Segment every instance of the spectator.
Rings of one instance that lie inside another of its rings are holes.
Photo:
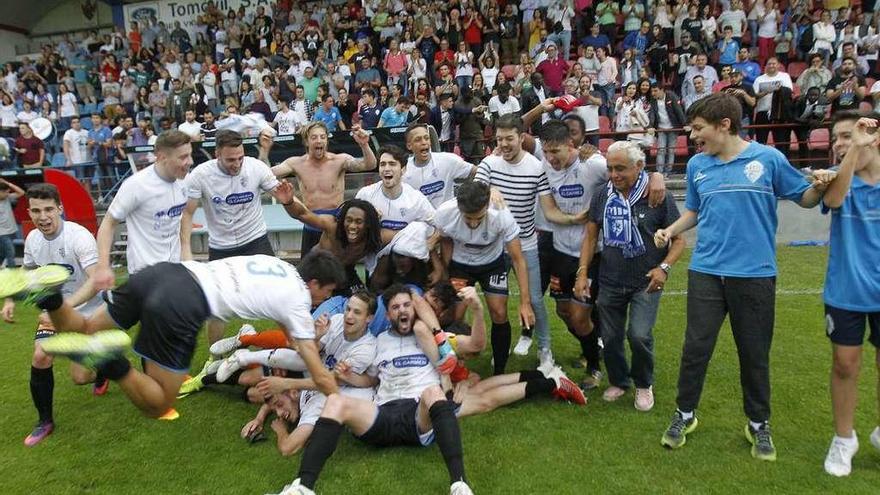
[[[809,149],[808,144],[809,137],[812,130],[821,126],[824,121],[829,108],[829,104],[826,98],[822,94],[820,88],[816,87],[809,88],[809,89],[795,101],[792,113],[795,122],[800,125],[793,130],[797,136],[798,146],[798,156],[802,163],[807,162]]]
[[[58,103],[59,125],[59,132],[67,130],[71,125],[72,118],[79,115],[76,96],[70,92],[65,84],[60,84],[59,87]]]
[[[738,44],[742,42],[742,37],[747,28],[747,16],[743,9],[742,0],[732,0],[730,9],[725,9],[717,19],[717,23],[722,32],[727,26],[731,27],[734,39]]]
[[[372,61],[367,57],[361,58],[360,69],[355,76],[355,87],[358,91],[362,91],[367,88],[371,88],[377,91],[382,85],[381,76],[378,70],[372,66]]]
[[[685,32],[681,34],[681,45],[676,48],[671,58],[671,62],[677,76],[677,87],[683,88],[683,84],[687,70],[694,65],[696,57],[700,52],[700,48],[692,41],[690,33]],[[683,91],[681,96],[686,96]]]
[[[88,131],[82,129],[79,116],[75,116],[70,119],[71,128],[66,131],[63,136],[63,147],[65,159],[65,167],[77,167],[70,170],[75,175],[86,185],[87,174],[88,170],[84,167],[79,167],[79,165],[85,164],[91,161],[88,151]]]
[[[729,25],[724,27],[722,39],[717,42],[717,49],[719,52],[719,62],[722,66],[727,65],[732,65],[736,63],[739,50],[739,44],[733,37],[733,31]]]
[[[740,131],[740,136],[744,138],[747,134],[745,127],[751,124],[751,120],[757,100],[755,93],[752,87],[744,83],[744,77],[741,71],[733,68],[730,74],[731,81],[729,85],[720,91],[726,93],[734,97],[740,102],[742,110],[742,117]]]
[[[600,26],[600,30],[608,39],[613,41],[617,39],[617,31],[618,25],[616,16],[620,13],[620,4],[615,0],[601,0],[596,6],[596,21]]]
[[[19,124],[19,136],[15,139],[14,146],[15,151],[19,154],[19,166],[26,168],[30,168],[41,167],[45,160],[45,150],[44,143],[38,137],[34,136],[33,131],[27,122]]]
[[[852,57],[846,57],[842,62],[839,73],[834,76],[828,83],[826,91],[826,96],[831,103],[831,112],[835,113],[842,110],[857,110],[866,92],[866,82],[864,77],[857,75],[856,70],[857,65],[856,60]]]
[[[600,47],[606,49],[606,53],[608,53],[611,44],[608,36],[600,32],[600,24],[597,22],[593,22],[590,27],[590,34],[581,40],[581,45],[585,48],[593,48],[594,51]]]
[[[25,195],[25,191],[14,184],[4,179],[0,179],[0,251],[2,251],[2,258],[7,269],[16,267],[15,248],[13,242],[17,236],[18,230],[18,226],[13,213],[13,203]]]
[[[761,75],[761,66],[757,63],[751,60],[751,50],[747,47],[740,47],[737,57],[737,62],[733,64],[733,67],[743,73],[743,82],[747,85],[754,85],[754,81]]]
[[[562,84],[568,70],[568,65],[566,60],[558,51],[554,42],[548,42],[546,49],[547,59],[538,64],[535,69],[535,72],[542,75],[544,83],[552,95],[557,95],[562,93]]]
[[[431,111],[429,118],[429,122],[435,129],[438,134],[438,138],[440,142],[441,151],[448,152],[452,152],[455,144],[454,140],[456,133],[456,119],[453,110],[455,99],[454,95],[450,93],[444,93],[439,96],[437,105]]]
[[[852,41],[847,41],[842,43],[841,44],[841,54],[832,64],[831,69],[832,71],[839,72],[843,61],[847,58],[853,58],[856,62],[856,74],[863,77],[867,75],[870,71],[867,60],[864,56],[859,56],[856,47],[856,43]]]
[[[378,123],[378,127],[395,127],[404,126],[407,124],[409,117],[409,109],[412,102],[407,96],[402,96],[396,101],[394,106],[386,108],[382,112]]]
[[[458,46],[458,50],[454,55],[455,79],[459,89],[470,86],[474,75],[474,54],[468,48],[466,41],[461,41]]]
[[[334,132],[338,130],[346,130],[347,128],[338,109],[334,104],[333,96],[328,94],[323,96],[321,104],[316,111],[314,115],[314,120],[322,121],[327,127],[327,132]],[[401,97],[402,100],[407,97]]]
[[[637,81],[640,77],[641,70],[642,66],[640,61],[636,58],[634,50],[630,48],[623,50],[623,56],[620,63],[619,69],[621,77],[621,85],[624,86],[629,83]]]
[[[817,53],[814,53],[809,55],[809,65],[801,74],[798,78],[796,83],[802,93],[806,93],[808,89],[815,87],[819,88],[823,93],[828,83],[833,76],[832,72],[824,65],[824,61],[821,55]]]
[[[499,75],[499,68],[497,64],[498,54],[493,45],[489,46],[478,59],[479,69],[479,73],[482,77],[486,88],[489,93],[492,93]]]
[[[454,106],[454,112],[459,129],[459,147],[462,158],[469,163],[476,164],[485,156],[485,150],[484,129],[489,120],[488,107],[481,98],[475,95],[470,88],[464,88],[461,92],[459,99]]]
[[[488,103],[488,108],[494,122],[497,118],[507,114],[518,114],[522,111],[519,102],[515,97],[510,96],[511,88],[509,84],[505,83],[497,87],[497,94],[491,98]]]
[[[40,116],[33,110],[31,101],[25,100],[22,105],[22,110],[16,114],[16,119],[19,124],[28,124],[35,119]]]
[[[753,87],[757,101],[755,107],[755,116],[754,125],[764,125],[787,121],[778,114],[774,115],[773,109],[784,109],[791,104],[791,93],[793,86],[790,76],[786,73],[779,70],[779,62],[774,56],[767,60],[764,73],[756,79]],[[773,135],[777,148],[790,141],[790,132],[788,128],[782,129],[773,128]],[[759,143],[766,143],[770,131],[769,127],[755,129],[755,136]]]
[[[682,86],[682,94],[686,96],[690,94],[695,90],[693,82],[693,78],[698,75],[703,77],[705,87],[710,88],[719,81],[715,68],[707,65],[708,59],[705,53],[700,53],[696,55],[694,65],[688,68],[684,77],[684,82]]]
[[[202,141],[201,130],[201,123],[195,120],[196,111],[188,108],[185,112],[185,117],[184,121],[178,125],[177,129],[191,137],[192,141]]]
[[[615,104],[615,131],[620,132],[641,131],[647,129],[650,124],[649,116],[638,100],[637,93],[638,89],[636,83],[632,82],[624,86],[622,94],[617,100]],[[637,133],[627,133],[625,139],[636,142],[644,148],[650,147],[653,141],[653,137],[647,134]]]
[[[505,7],[504,13],[500,18],[500,23],[501,39],[500,44],[501,62],[504,64],[514,64],[516,60],[516,55],[518,52],[518,41],[521,35],[520,25],[518,21],[518,17],[514,12],[512,3],[508,3]]]
[[[711,90],[706,87],[704,76],[697,75],[692,80],[692,84],[695,90],[690,94],[683,97],[683,104],[685,112],[689,111],[690,106],[696,102],[712,94]]]
[[[361,94],[361,101],[360,108],[358,112],[360,119],[360,126],[365,129],[375,128],[379,126],[380,119],[383,113],[383,109],[377,104],[375,91],[372,89],[366,89]]]
[[[758,27],[757,32],[759,56],[759,62],[762,66],[766,63],[767,59],[774,55],[774,40],[778,33],[778,25],[780,21],[780,15],[776,5],[775,0],[766,0],[765,4],[761,2],[756,2],[755,9],[758,12],[756,18]]]
[[[674,92],[665,89],[663,85],[655,84],[651,88],[654,110],[656,115],[657,141],[657,154],[656,163],[658,172],[667,176],[672,170],[672,165],[675,161],[675,154],[678,132],[670,129],[683,128],[686,123],[684,110],[679,102],[679,97]]]
[[[629,32],[624,40],[622,45],[625,50],[632,50],[633,58],[641,63],[644,63],[646,54],[649,44],[651,25],[647,22],[642,22],[640,28],[633,31]],[[634,0],[628,0],[628,2],[634,2]],[[641,3],[637,5],[641,8]]]
[[[814,42],[811,52],[820,54],[823,58],[826,65],[829,63],[831,54],[833,50],[833,44],[837,37],[837,33],[834,27],[831,23],[831,14],[826,10],[821,11],[820,20],[812,25],[812,35]]]
[[[563,58],[567,60],[570,57],[572,33],[572,21],[575,17],[575,8],[573,0],[556,0],[556,2],[552,3],[547,12],[548,18],[554,27],[554,34],[552,38],[559,46],[562,51]]]
[[[97,163],[102,167],[110,162],[109,150],[112,146],[112,132],[100,114],[91,114],[92,129],[88,131],[87,138],[87,145],[89,153],[90,161]]]

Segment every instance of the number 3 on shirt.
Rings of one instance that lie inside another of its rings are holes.
[[[286,278],[288,274],[284,267],[278,264],[263,264],[257,261],[250,261],[246,266],[249,273],[256,275],[274,276],[277,277]]]

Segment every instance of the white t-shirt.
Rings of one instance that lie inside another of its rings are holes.
[[[216,249],[228,249],[241,246],[266,234],[267,228],[263,215],[260,197],[261,193],[273,190],[279,183],[269,167],[264,163],[256,158],[245,156],[239,174],[232,177],[221,170],[216,159],[209,160],[195,167],[185,179],[188,198],[201,200],[209,233],[209,246]]]
[[[466,223],[458,207],[456,199],[452,199],[439,207],[435,216],[435,225],[442,235],[453,240],[454,246],[452,256],[452,260],[465,265],[474,266],[487,265],[498,259],[502,253],[506,244],[518,238],[520,229],[509,209],[498,209],[490,206],[483,220],[477,228],[470,228]]]
[[[471,62],[474,57],[472,52],[463,53],[459,51],[456,51],[454,56],[455,66],[455,77],[472,77],[474,74],[474,68]]]
[[[191,137],[195,139],[201,137],[201,124],[195,120],[191,123],[184,121],[178,125],[177,130],[183,132]]]
[[[16,110],[14,104],[8,105],[0,105],[0,126],[8,128],[15,128],[18,122],[16,114]]]
[[[521,160],[515,164],[508,163],[502,156],[491,155],[485,158],[479,164],[475,178],[487,183],[491,186],[497,188],[502,195],[507,205],[520,227],[520,238],[523,251],[537,249],[537,238],[535,230],[535,211],[538,206],[537,197],[552,194],[540,161],[530,153],[524,152]]]
[[[508,114],[515,113],[521,111],[521,107],[519,102],[514,96],[509,96],[507,102],[502,103],[499,97],[496,95],[491,97],[488,104],[489,110],[492,113],[497,113],[499,117]]]
[[[499,70],[498,66],[494,66],[492,67],[485,67],[480,70],[481,74],[484,80],[484,84],[486,88],[491,93],[496,83]]]
[[[778,10],[774,8],[774,9],[767,13],[759,23],[758,32],[758,37],[769,38],[774,38],[778,33]]]
[[[72,163],[75,164],[85,163],[91,161],[91,157],[89,155],[87,146],[88,140],[88,131],[84,129],[77,131],[73,129],[68,129],[64,134],[63,141],[69,143],[69,157]]]
[[[604,157],[598,153],[593,155],[585,161],[578,159],[567,169],[556,171],[547,161],[543,162],[544,170],[556,203],[562,212],[572,214],[578,214],[588,209],[594,193],[596,189],[607,182],[607,163]],[[585,233],[584,225],[562,225],[549,223],[553,234],[553,244],[555,249],[560,252],[577,258],[580,254],[580,249]]]
[[[286,111],[278,111],[272,121],[278,124],[277,130],[279,135],[288,135],[297,133],[301,127],[307,123],[302,117],[301,113],[289,109]]]
[[[284,261],[267,255],[233,257],[204,263],[186,260],[183,265],[195,276],[204,293],[213,317],[225,321],[234,318],[250,320],[272,320],[282,325],[292,339],[315,339],[314,321],[311,316],[311,294],[295,267]]]
[[[119,222],[125,221],[127,225],[128,243],[126,256],[129,274],[133,274],[146,267],[161,262],[178,262],[180,258],[180,221],[187,199],[185,182],[181,180],[167,181],[158,175],[154,165],[150,165],[124,181],[112,202],[107,213]]]
[[[23,265],[29,269],[54,264],[65,267],[72,274],[61,290],[63,296],[68,297],[74,293],[87,281],[88,277],[85,270],[98,262],[98,254],[96,241],[92,234],[85,228],[71,221],[62,221],[61,230],[55,238],[49,239],[37,229],[32,230],[27,236],[24,246]],[[102,305],[101,297],[97,295],[76,308],[88,314]]]
[[[76,96],[72,93],[68,92],[60,96],[59,105],[60,103],[59,116],[62,118],[66,117],[70,117],[78,115],[77,105],[77,101]]]
[[[793,85],[789,74],[783,72],[779,72],[773,76],[765,74],[758,76],[755,80],[753,86],[754,93],[759,93],[765,90],[770,89],[775,90],[782,86],[792,89]],[[755,112],[766,112],[771,109],[772,99],[772,93],[763,96],[756,102]]]
[[[416,164],[414,158],[410,157],[403,175],[402,181],[416,189],[426,196],[433,207],[437,208],[445,202],[454,197],[454,180],[459,179],[465,179],[470,176],[473,166],[454,153],[438,152],[431,152],[429,156],[429,163],[422,165]]]
[[[424,195],[405,182],[401,184],[402,190],[400,195],[394,199],[388,198],[382,188],[382,181],[361,188],[356,194],[356,198],[364,200],[372,204],[380,215],[380,227],[393,230],[401,230],[410,222],[421,221],[431,224],[435,213],[435,209]]]
[[[377,338],[376,357],[367,372],[369,375],[378,377],[380,381],[376,394],[375,403],[381,405],[392,400],[403,399],[418,399],[423,391],[430,386],[439,384],[441,378],[428,358],[420,348],[415,337],[411,332],[404,337],[391,330],[380,334]]]

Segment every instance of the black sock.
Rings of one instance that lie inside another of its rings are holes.
[[[511,339],[511,327],[508,321],[503,323],[492,323],[491,336],[491,340],[494,363],[494,375],[503,374],[506,366],[510,351]]]
[[[31,368],[30,389],[33,403],[38,412],[40,424],[53,422],[53,405],[54,379],[53,366],[44,369],[33,367]]]
[[[450,477],[451,483],[465,480],[462,443],[459,427],[454,411],[454,404],[450,401],[443,400],[434,403],[429,410],[430,417],[434,431],[436,441],[446,464]]]
[[[202,384],[205,385],[211,385],[218,384],[216,377],[216,373],[209,373],[211,374],[206,374],[202,379]]]
[[[540,371],[534,370],[524,370],[520,372],[519,382],[527,382],[533,380],[546,378]]]
[[[60,292],[54,292],[47,294],[35,301],[35,305],[39,308],[46,311],[53,311],[58,309],[62,306],[63,302],[63,297]]]
[[[595,326],[593,331],[589,335],[579,338],[579,340],[583,354],[587,362],[587,370],[592,371],[597,370],[601,370],[601,366],[600,349],[598,341],[598,332]]]
[[[547,378],[529,380],[526,384],[525,395],[526,398],[542,395],[548,395],[557,388],[554,380]]]
[[[101,364],[98,368],[100,374],[110,380],[116,381],[125,377],[131,370],[131,365],[127,358],[122,357],[118,357]]]
[[[237,370],[230,375],[222,384],[225,385],[238,385],[238,381],[240,377],[245,370]],[[215,381],[216,383],[216,375],[214,375]],[[204,382],[203,380],[203,384],[205,384]]]
[[[343,425],[336,421],[328,418],[320,417],[315,424],[313,431],[304,448],[298,475],[301,484],[309,489],[313,489],[324,465],[334,452],[343,429]]]
[[[102,374],[100,370],[96,370],[95,378],[94,383],[98,386],[102,385],[103,381],[107,378]]]

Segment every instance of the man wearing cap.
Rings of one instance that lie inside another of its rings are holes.
[[[554,95],[562,94],[562,84],[568,69],[568,65],[566,61],[558,51],[554,42],[549,42],[546,48],[547,58],[536,67],[536,73],[542,74],[544,78],[544,82]]]

